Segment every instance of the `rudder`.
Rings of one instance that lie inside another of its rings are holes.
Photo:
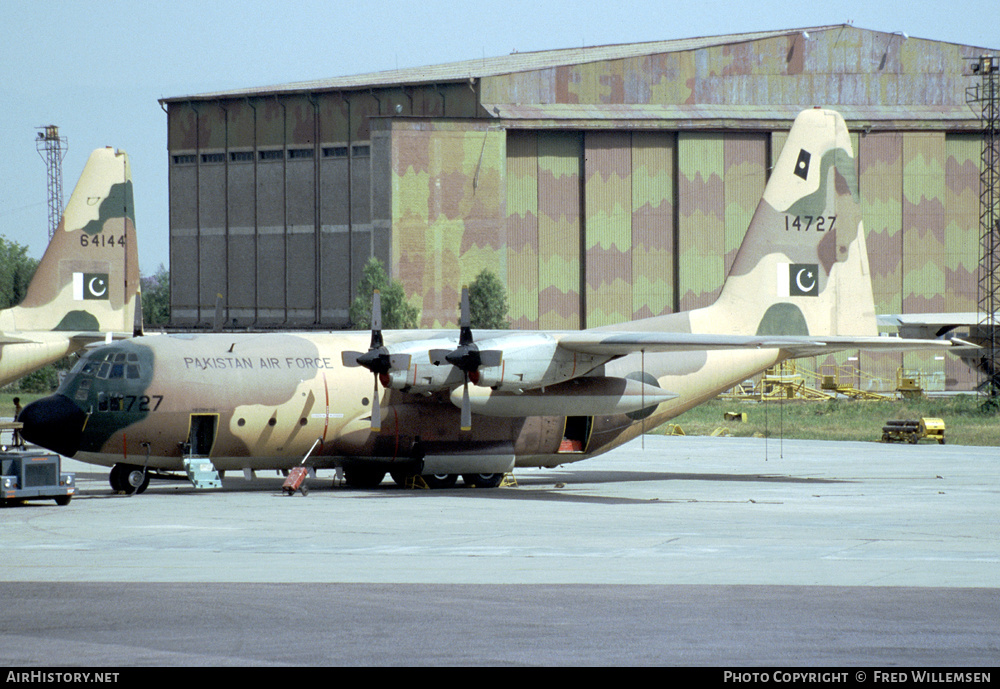
[[[3,313],[4,330],[132,333],[138,301],[139,275],[132,181],[127,153],[109,148],[95,150],[90,156],[54,234],[29,285],[26,297],[21,304]]]
[[[790,131],[717,302],[704,310],[718,332],[770,335],[878,335],[859,199],[855,163],[847,127],[839,112],[818,108],[801,112]]]

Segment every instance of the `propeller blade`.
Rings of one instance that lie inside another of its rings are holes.
[[[479,369],[485,367],[494,367],[502,365],[503,350],[488,350],[480,351],[474,340],[471,328],[471,313],[468,287],[464,286],[461,293],[460,316],[460,332],[458,346],[452,350],[434,349],[428,351],[430,362],[434,365],[450,364],[463,372],[463,402],[461,410],[461,431],[471,431],[471,406],[468,387],[470,381],[479,385],[480,378]]]
[[[463,399],[461,411],[461,431],[471,431],[471,404],[468,385],[469,385],[469,380],[467,375],[463,385]]]
[[[463,286],[461,293],[460,312],[460,328],[471,328],[471,316],[469,296],[468,286]],[[470,331],[469,342],[471,342],[471,333]]]
[[[391,354],[384,344],[381,329],[382,320],[380,291],[374,290],[372,298],[371,323],[371,342],[367,352],[342,351],[342,362],[345,367],[363,367],[374,373],[371,420],[371,429],[376,432],[380,432],[381,422],[379,383],[381,376],[383,385],[388,388],[390,379],[388,375],[391,371],[409,369],[411,356],[407,354]]]
[[[344,366],[349,367],[362,366],[377,374],[384,374],[396,369],[405,369],[409,367],[411,359],[410,354],[391,354],[384,344],[380,326],[381,320],[379,292],[375,291],[373,295],[371,345],[367,352],[342,351],[342,361]]]
[[[382,327],[382,319],[380,297],[380,290],[374,290],[371,317],[371,326],[373,334],[372,346],[380,346],[382,345],[381,331]],[[375,336],[376,331],[378,334],[378,344],[376,345]]]
[[[376,374],[374,381],[371,420],[371,429],[376,432],[380,432],[381,428],[381,415],[378,382],[378,377]]]

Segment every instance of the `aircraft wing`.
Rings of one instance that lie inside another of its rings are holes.
[[[118,340],[132,338],[132,333],[117,332],[111,333],[87,332],[71,332],[59,333],[68,339],[79,345],[84,346],[97,343],[104,343],[110,340]],[[16,336],[0,333],[0,347],[6,345],[35,343],[40,340],[29,338]]]
[[[901,351],[917,349],[935,349],[951,347],[951,342],[946,340],[920,339],[908,339],[893,337],[859,337],[837,336],[814,337],[804,336],[752,336],[685,333],[626,332],[584,332],[564,334],[559,341],[560,347],[574,352],[610,356],[623,356],[635,352],[700,351],[726,349],[781,349],[794,358],[854,349]]]

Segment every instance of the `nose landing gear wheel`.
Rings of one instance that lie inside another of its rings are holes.
[[[123,493],[128,495],[137,494],[142,494],[148,486],[149,482],[149,475],[142,467],[134,465],[118,463],[113,466],[109,475],[109,482],[114,493]]]

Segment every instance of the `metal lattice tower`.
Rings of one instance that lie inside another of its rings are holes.
[[[59,136],[58,127],[54,125],[41,127],[36,140],[36,148],[46,163],[48,184],[48,200],[49,240],[53,237],[60,221],[63,208],[62,175],[62,161],[68,149],[68,142],[66,138]]]
[[[977,103],[980,107],[982,134],[980,228],[980,272],[978,282],[980,320],[976,340],[984,347],[979,369],[984,378],[979,390],[986,398],[986,404],[992,407],[1000,406],[1000,336],[997,325],[997,312],[1000,307],[1000,91],[1000,57],[985,55],[973,60],[971,65],[972,73],[980,78],[980,83],[966,91],[969,104]]]

